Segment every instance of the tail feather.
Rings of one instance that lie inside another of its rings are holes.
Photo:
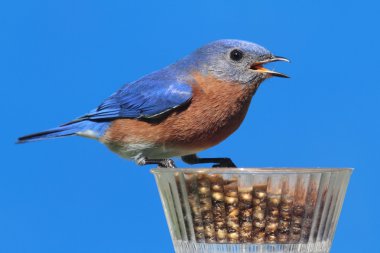
[[[79,135],[91,138],[98,138],[104,134],[108,127],[109,122],[99,122],[86,120],[84,121],[74,122],[63,125],[55,128],[40,132],[20,137],[17,143],[23,143],[43,140],[64,137],[68,136]]]

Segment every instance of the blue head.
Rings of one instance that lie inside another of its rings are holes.
[[[177,67],[185,67],[201,73],[205,75],[209,74],[219,79],[244,84],[258,83],[267,78],[274,76],[283,77],[287,77],[286,75],[263,68],[263,64],[276,61],[288,61],[286,58],[275,56],[268,50],[256,44],[250,42],[238,40],[219,40],[208,44],[200,48],[176,64]]]

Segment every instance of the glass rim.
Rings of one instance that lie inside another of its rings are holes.
[[[321,167],[267,167],[257,167],[247,168],[243,167],[241,168],[156,168],[149,170],[153,174],[175,173],[179,172],[193,174],[203,173],[212,174],[299,174],[322,173],[342,173],[347,172],[352,173],[355,168],[343,167],[339,168]]]

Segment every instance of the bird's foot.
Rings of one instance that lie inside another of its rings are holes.
[[[164,168],[176,168],[176,166],[173,160],[171,159],[149,159],[144,157],[137,160],[137,164],[142,166],[144,165],[148,165],[155,164],[159,166],[157,167]]]
[[[162,168],[176,168],[176,166],[173,160],[171,159],[163,159],[159,164],[158,162],[158,166]]]
[[[230,158],[221,158],[220,157],[221,161],[212,165],[212,168],[235,168],[237,167]]]
[[[187,163],[190,164],[194,164],[211,163],[215,163],[211,166],[214,168],[235,168],[237,167],[232,161],[230,158],[200,158],[195,154],[190,155],[182,156],[182,160]]]

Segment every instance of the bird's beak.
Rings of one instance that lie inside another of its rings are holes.
[[[264,64],[272,62],[280,61],[291,62],[287,58],[278,56],[274,56],[270,58],[265,60],[253,63],[250,68],[255,71],[268,74],[270,77],[273,76],[281,77],[285,78],[289,78],[290,77],[282,73],[273,71],[265,68],[263,66]]]

